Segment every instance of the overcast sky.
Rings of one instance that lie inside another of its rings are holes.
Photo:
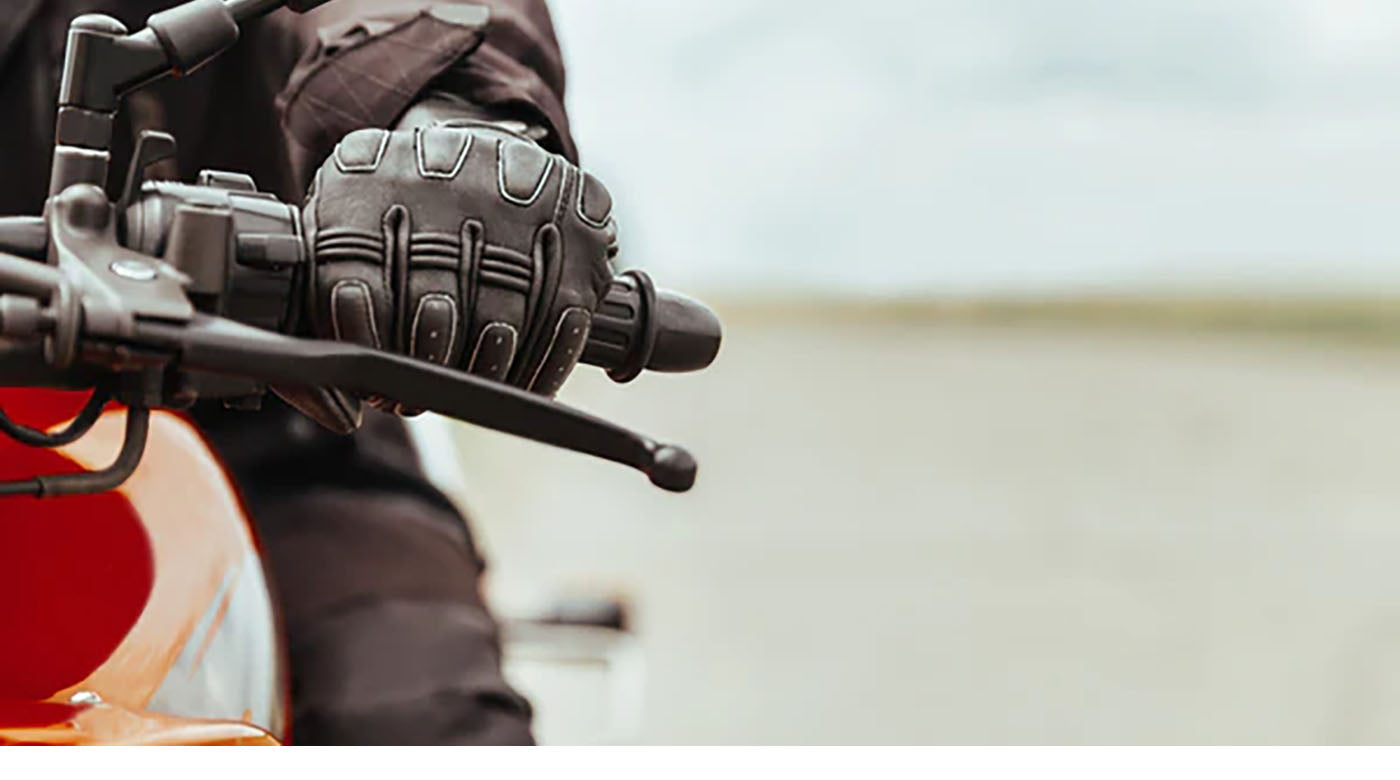
[[[553,5],[571,72],[570,106],[586,165],[599,173],[618,196],[627,262],[651,268],[664,284],[706,289],[886,292],[957,294],[1134,287],[1258,287],[1400,289],[1400,4],[1392,0],[866,0],[856,3],[785,0],[658,3],[653,0],[556,0]]]

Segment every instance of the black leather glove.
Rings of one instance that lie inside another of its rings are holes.
[[[613,276],[608,262],[616,252],[616,230],[610,194],[598,180],[522,135],[495,124],[464,120],[448,124],[407,130],[359,130],[345,137],[316,175],[303,212],[304,231],[313,260],[307,286],[309,329],[318,337],[350,341],[465,370],[552,397],[581,357],[593,313]],[[356,409],[345,409],[340,428],[358,421]]]

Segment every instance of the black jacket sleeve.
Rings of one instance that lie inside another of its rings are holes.
[[[575,161],[577,157],[564,108],[564,66],[547,7],[543,0],[490,0],[476,3],[440,2],[432,4],[341,0],[303,18],[281,16],[281,23],[295,25],[295,35],[304,42],[304,51],[276,102],[298,177],[306,179],[345,134],[362,127],[389,127],[428,90],[446,93],[545,129],[544,146]]]

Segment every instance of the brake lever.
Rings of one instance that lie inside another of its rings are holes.
[[[122,247],[116,242],[112,211],[100,188],[81,184],[70,187],[50,200],[50,249],[58,268],[0,255],[0,287],[39,294],[12,325],[26,324],[44,333],[46,361],[56,368],[68,368],[80,350],[99,362],[116,360],[112,367],[127,371],[138,368],[143,354],[150,370],[173,368],[182,371],[238,377],[261,383],[333,387],[347,392],[391,398],[407,407],[427,409],[498,431],[589,454],[642,470],[659,487],[681,493],[694,485],[695,459],[681,447],[660,443],[583,412],[509,386],[419,360],[346,343],[295,338],[195,310],[183,291],[190,279],[162,261]],[[30,493],[32,484],[14,488]],[[102,347],[117,347],[104,356]]]
[[[693,487],[697,468],[694,458],[682,447],[658,442],[577,409],[516,388],[404,356],[340,342],[289,337],[215,316],[198,314],[185,324],[168,324],[152,321],[137,321],[134,340],[141,345],[175,353],[180,369],[248,378],[271,383],[335,387],[355,394],[386,396],[408,407],[432,410],[455,419],[546,444],[588,454],[641,470],[658,487],[680,493]]]

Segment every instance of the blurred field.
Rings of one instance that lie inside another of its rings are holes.
[[[461,471],[440,446],[433,462],[454,478],[492,564],[490,590],[502,613],[524,614],[576,589],[625,593],[634,607],[646,671],[642,742],[845,743],[1400,742],[1400,349],[1391,345],[1396,320],[1387,302],[1102,304],[1061,301],[927,307],[732,307],[722,360],[708,374],[645,378],[623,389],[584,369],[566,390],[569,401],[693,448],[702,464],[701,483],[687,496],[664,495],[627,470],[476,430],[458,430]],[[565,686],[535,688],[544,740],[571,738],[556,713],[577,708]]]

